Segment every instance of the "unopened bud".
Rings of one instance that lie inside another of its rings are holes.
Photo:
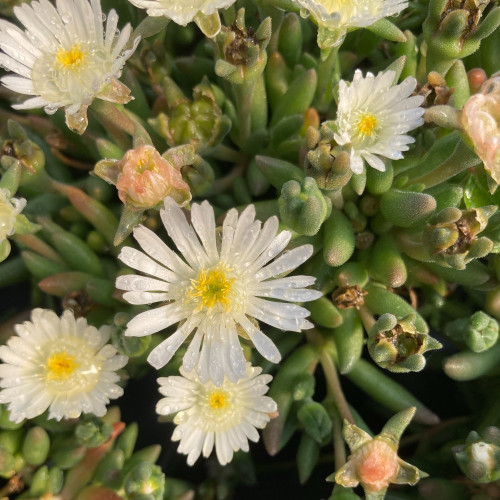
[[[283,186],[280,197],[278,201],[281,219],[286,225],[296,232],[303,235],[312,236],[316,234],[319,230],[328,213],[329,204],[312,178],[306,177],[301,184],[293,180],[286,182]]]

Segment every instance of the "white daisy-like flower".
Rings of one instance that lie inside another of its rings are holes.
[[[319,26],[318,40],[320,47],[325,48],[334,47],[340,45],[348,31],[356,28],[367,27],[382,18],[397,14],[408,6],[408,0],[295,0],[302,8],[301,12],[303,16],[311,15]]]
[[[173,421],[177,425],[172,436],[172,441],[179,441],[178,452],[187,455],[187,463],[192,466],[202,453],[205,458],[209,456],[215,446],[217,457],[221,465],[225,465],[232,460],[234,452],[241,450],[249,452],[248,440],[256,442],[260,439],[256,428],[264,428],[271,417],[277,410],[277,404],[266,395],[272,375],[260,375],[262,368],[252,367],[247,363],[244,377],[235,383],[226,379],[219,388],[210,381],[205,383],[201,382],[195,371],[187,372],[181,368],[181,375],[158,379],[160,393],[166,396],[157,403],[156,411],[161,415],[176,414]]]
[[[56,0],[56,8],[47,0],[40,0],[14,7],[14,13],[24,27],[24,31],[8,21],[0,20],[0,66],[17,74],[1,77],[1,83],[12,91],[32,96],[23,103],[12,105],[16,109],[30,109],[43,107],[48,114],[53,114],[59,108],[65,108],[67,126],[82,134],[87,126],[87,108],[95,97],[114,102],[125,103],[131,100],[129,89],[117,80],[126,61],[133,53],[139,41],[135,40],[132,48],[126,49],[132,30],[129,23],[117,34],[118,17],[114,9],[109,12],[104,30],[103,26],[103,15],[99,0]]]
[[[127,363],[128,357],[118,354],[115,348],[107,343],[110,337],[110,327],[104,326],[98,329],[88,324],[85,318],[75,319],[72,311],[66,309],[60,318],[52,310],[34,309],[31,316],[31,320],[15,326],[17,335],[10,338],[5,346],[0,346],[0,358],[3,362],[0,366],[0,403],[8,404],[12,420],[16,422],[36,417],[49,408],[49,418],[60,420],[64,418],[78,418],[82,412],[103,416],[106,412],[106,403],[123,395],[123,389],[116,384],[120,377],[115,372]]]
[[[236,0],[184,0],[180,1],[164,0],[129,0],[134,6],[147,10],[148,15],[155,17],[163,16],[174,21],[176,23],[184,26],[193,21],[197,22],[204,33],[208,36],[214,37],[220,29],[220,21],[218,17],[218,9],[224,9],[234,4]],[[207,30],[203,27],[203,19],[214,15],[214,19],[206,25]],[[216,26],[210,26],[215,21]]]
[[[191,212],[192,227],[187,221],[181,209],[171,198],[167,196],[160,214],[166,230],[185,260],[172,251],[160,238],[147,228],[139,226],[134,229],[134,236],[147,255],[131,247],[123,247],[119,257],[125,264],[153,277],[126,275],[118,277],[116,287],[128,291],[122,297],[132,304],[169,303],[139,314],[128,323],[125,336],[142,336],[155,333],[181,321],[178,329],[151,352],[148,358],[149,363],[157,368],[164,366],[191,333],[196,331],[182,361],[186,373],[196,369],[202,382],[211,379],[220,387],[226,375],[233,383],[245,375],[246,363],[237,335],[245,335],[266,359],[276,363],[282,357],[273,342],[262,332],[251,317],[283,330],[298,331],[313,327],[305,318],[310,315],[308,309],[282,301],[310,301],[321,297],[321,292],[304,288],[314,283],[315,277],[303,276],[278,277],[299,266],[311,256],[313,249],[311,245],[304,245],[283,254],[273,261],[288,245],[292,233],[283,231],[277,235],[278,219],[272,216],[261,228],[261,222],[255,219],[255,208],[250,204],[239,217],[236,209],[231,209],[225,217],[220,238],[217,234],[213,209],[208,202],[193,204]]]
[[[0,188],[0,261],[7,257],[10,252],[10,244],[6,237],[13,235],[15,231],[14,225],[15,225],[16,218],[22,211],[26,204],[26,200],[22,198],[12,198],[8,189]]]
[[[363,169],[363,159],[372,167],[381,171],[385,171],[385,165],[379,155],[395,160],[404,158],[402,152],[409,149],[408,144],[413,143],[415,138],[403,134],[422,125],[424,109],[420,106],[424,98],[420,96],[411,96],[417,82],[414,78],[408,77],[398,85],[393,84],[396,76],[394,71],[381,72],[376,76],[368,72],[364,78],[360,70],[356,70],[353,81],[350,85],[341,79],[339,86],[339,100],[335,124],[337,132],[334,137],[337,143],[350,149],[351,170],[355,173],[361,173]]]

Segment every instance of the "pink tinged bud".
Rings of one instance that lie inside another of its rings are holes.
[[[398,459],[396,451],[390,445],[384,441],[379,439],[375,439],[370,441],[356,451],[351,458],[353,464],[357,474],[359,481],[367,491],[375,492],[388,487],[391,482],[396,478],[398,470]]]
[[[125,155],[114,167],[120,171],[116,184],[118,191],[119,197],[124,204],[129,204],[143,208],[151,208],[163,202],[165,196],[170,196],[181,206],[187,205],[191,198],[189,187],[183,179],[180,170],[159,154],[157,150],[151,146],[147,145],[128,151]]]
[[[481,68],[473,68],[467,72],[467,77],[469,82],[469,86],[472,94],[474,94],[480,91],[482,84],[486,81],[487,77],[486,72]]]
[[[471,96],[464,106],[462,118],[464,129],[472,142],[476,153],[483,162],[486,169],[497,184],[500,184],[500,76],[491,78],[483,83],[480,93]]]

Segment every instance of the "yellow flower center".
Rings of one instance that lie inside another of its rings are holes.
[[[47,380],[55,380],[59,381],[64,380],[71,376],[74,372],[78,365],[75,356],[71,355],[64,351],[53,353],[47,360]]]
[[[159,170],[155,162],[151,151],[145,151],[139,158],[137,164],[137,171],[140,175],[146,171],[151,171],[158,172]]]
[[[220,390],[213,390],[208,396],[208,403],[211,408],[215,410],[218,410],[228,406],[229,403],[228,398],[226,393]]]
[[[360,119],[357,125],[359,133],[366,136],[371,136],[373,135],[378,124],[378,120],[374,115],[370,113],[365,113]]]
[[[200,298],[200,303],[199,310],[206,306],[209,310],[218,304],[222,305],[227,313],[231,308],[230,294],[234,279],[228,278],[226,274],[228,270],[222,266],[219,266],[210,270],[201,270],[196,279],[191,280],[192,289],[187,294],[189,298]]]
[[[74,43],[69,50],[61,48],[57,51],[56,58],[57,63],[63,68],[65,68],[74,71],[78,70],[81,65],[86,57],[86,53],[81,47],[80,43]]]

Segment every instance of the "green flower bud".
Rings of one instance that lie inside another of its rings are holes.
[[[351,178],[353,173],[350,167],[350,159],[348,153],[344,151],[336,145],[333,138],[334,134],[329,122],[324,122],[321,127],[320,132],[318,137],[312,137],[314,129],[309,129],[308,140],[308,145],[311,150],[307,153],[305,165],[307,175],[314,178],[321,189],[330,190],[339,189],[346,185]]]
[[[466,474],[468,478],[477,483],[489,483],[500,479],[500,429],[493,427],[489,427],[483,431],[481,435],[476,432],[471,432],[467,438],[465,444],[453,448],[455,458],[461,470]]]
[[[130,500],[140,499],[145,494],[150,495],[150,498],[157,500],[162,500],[165,486],[165,477],[160,468],[161,467],[144,462],[143,463],[137,464],[127,475],[124,483],[127,496]]]
[[[85,416],[83,421],[80,422],[75,429],[75,437],[76,435],[78,445],[83,445],[87,447],[95,447],[100,445],[109,440],[113,429],[113,427],[111,423],[104,422],[96,417],[90,416]]]
[[[216,39],[219,49],[220,58],[216,61],[215,70],[216,74],[234,84],[241,84],[255,80],[263,71],[266,65],[267,59],[267,53],[266,48],[269,42],[271,35],[271,18],[266,18],[255,32],[250,29],[247,30],[245,23],[245,9],[239,9],[235,23],[230,27],[223,26]]]
[[[411,314],[400,319],[389,313],[381,315],[369,332],[368,349],[372,358],[379,366],[393,372],[421,371],[424,367],[426,362],[423,355],[426,351],[441,348],[441,344],[427,334],[417,331],[415,324],[415,315]]]
[[[320,444],[307,433],[303,433],[298,447],[296,460],[300,483],[303,484],[308,480],[317,463],[320,453]]]
[[[500,24],[500,8],[496,7],[490,10],[487,16],[480,22],[483,11],[490,2],[478,2],[474,0],[467,0],[463,2],[452,2],[445,0],[432,0],[430,3],[428,16],[423,25],[423,31],[427,47],[427,71],[435,70],[446,73],[456,59],[461,59],[477,51],[480,46],[481,40],[491,34]]]
[[[22,456],[29,465],[37,466],[43,464],[47,458],[50,446],[50,438],[47,432],[42,427],[36,426],[28,430],[22,445]]]
[[[303,235],[312,236],[317,233],[328,214],[329,205],[319,189],[314,179],[310,177],[306,177],[300,185],[297,181],[291,180],[285,183],[282,188],[281,195],[278,201],[281,219],[286,225],[299,234]]]
[[[181,91],[171,78],[166,77],[164,81],[165,94],[169,112],[159,114],[156,118],[148,120],[151,125],[167,142],[170,147],[186,144],[191,144],[200,155],[206,150],[219,144],[231,128],[231,120],[223,114],[216,102],[215,94],[206,76],[203,81],[193,89],[193,100],[191,101],[184,97]]]
[[[465,269],[467,264],[474,259],[481,258],[489,254],[493,247],[493,243],[489,238],[483,237],[477,238],[478,233],[482,232],[486,227],[489,219],[498,209],[494,205],[478,208],[473,208],[469,210],[460,210],[454,207],[449,207],[442,210],[436,215],[432,223],[427,226],[423,234],[423,245],[432,257],[433,261],[445,267],[451,267],[457,269]]]
[[[475,352],[482,352],[492,347],[497,341],[499,333],[499,326],[497,321],[482,311],[478,311],[469,318],[460,318],[448,324],[445,329],[445,333],[452,339],[465,342],[468,347]]]
[[[316,441],[320,443],[328,436],[332,428],[332,422],[325,408],[319,403],[311,400],[303,404],[297,413],[297,417],[304,427],[305,431]]]
[[[14,161],[18,161],[22,168],[20,183],[24,184],[29,182],[37,177],[39,173],[43,171],[45,164],[45,155],[38,145],[29,140],[27,133],[24,129],[18,122],[9,119],[7,123],[9,138],[3,142],[2,148],[0,154],[0,173],[10,167]]]

